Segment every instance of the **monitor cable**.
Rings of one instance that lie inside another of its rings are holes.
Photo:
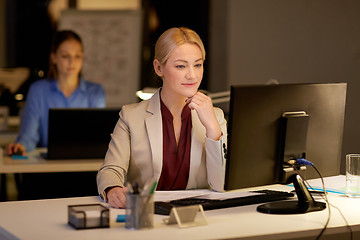
[[[316,238],[316,240],[320,239],[320,238],[323,234],[327,228],[329,222],[331,217],[331,211],[329,202],[327,196],[327,194],[324,182],[322,177],[320,173],[317,169],[313,164],[313,163],[305,159],[301,158],[296,160],[296,164],[310,166],[312,166],[319,175],[322,183],[322,186],[324,193],[322,196],[328,206],[328,217],[326,222],[323,228],[319,234]],[[301,176],[296,166],[289,161],[288,163],[297,171],[300,176]],[[302,177],[303,178],[305,183],[309,186],[308,182]]]
[[[328,206],[328,217],[326,222],[322,230],[319,234],[316,239],[318,240],[323,234],[327,228],[328,225],[331,217],[331,211],[330,206],[336,208],[344,220],[346,224],[346,226],[349,230],[350,234],[350,240],[354,239],[353,238],[353,234],[352,230],[345,217],[339,208],[334,205],[330,203],[327,197],[327,193],[324,181],[322,176],[320,172],[312,162],[303,158],[300,158],[296,160],[296,164],[310,166],[316,171],[320,178],[322,184],[323,192],[325,193],[321,194],[321,195],[324,200]],[[301,174],[298,169],[294,164],[293,161],[289,161],[288,163],[294,168],[298,175],[300,175],[304,180],[304,181],[309,188],[314,190],[305,178],[302,177]]]

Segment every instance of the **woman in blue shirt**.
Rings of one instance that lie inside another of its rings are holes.
[[[80,37],[73,31],[64,31],[56,32],[52,45],[49,62],[49,71],[47,79],[40,80],[32,84],[28,93],[22,118],[19,136],[17,137],[16,142],[8,146],[7,151],[8,155],[18,152],[23,155],[37,147],[47,147],[48,119],[48,113],[50,108],[88,108],[105,107],[105,91],[101,85],[84,80],[80,77],[83,61],[83,46]]]
[[[60,31],[55,34],[50,54],[48,78],[33,83],[29,89],[21,121],[20,132],[15,143],[11,144],[7,147],[7,153],[10,155],[14,153],[24,155],[29,151],[33,150],[37,147],[47,147],[48,127],[48,113],[50,108],[90,108],[105,107],[105,92],[102,86],[98,84],[83,80],[80,76],[83,63],[83,46],[80,37],[75,33],[71,31]],[[85,173],[46,173],[28,174],[16,175],[20,178],[17,180],[19,192],[18,199],[20,200],[61,197],[83,196],[96,194],[96,173],[89,172]]]

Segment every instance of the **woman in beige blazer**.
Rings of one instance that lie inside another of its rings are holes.
[[[115,127],[103,165],[99,171],[97,178],[99,195],[112,206],[120,208],[125,207],[126,200],[127,182],[133,183],[137,182],[141,188],[148,181],[154,179],[159,181],[163,168],[163,146],[167,144],[163,139],[163,116],[161,104],[165,105],[173,117],[173,126],[176,145],[180,137],[180,130],[182,130],[181,113],[185,107],[189,107],[191,111],[191,140],[187,143],[190,147],[190,159],[186,189],[203,188],[210,188],[216,191],[223,191],[225,175],[225,158],[227,139],[227,127],[222,110],[213,106],[210,98],[197,91],[203,77],[203,63],[205,59],[205,51],[202,41],[195,32],[187,28],[171,28],[163,33],[158,40],[155,47],[154,71],[163,80],[163,86],[149,99],[136,104],[124,105],[120,113],[120,117]]]

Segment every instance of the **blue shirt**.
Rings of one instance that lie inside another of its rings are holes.
[[[27,152],[39,147],[47,147],[48,131],[48,113],[50,108],[98,108],[105,107],[106,102],[104,89],[101,85],[80,79],[79,86],[67,99],[58,87],[58,81],[51,79],[44,79],[34,82],[30,87],[21,120],[20,132],[16,141],[24,145]]]

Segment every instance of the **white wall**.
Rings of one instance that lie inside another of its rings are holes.
[[[211,19],[210,32],[211,36],[210,49],[209,90],[213,92],[228,90],[231,84],[264,84],[271,79],[276,79],[281,83],[297,83],[312,82],[316,83],[331,82],[348,82],[347,104],[344,137],[343,154],[351,152],[360,152],[360,143],[357,139],[360,134],[360,93],[360,40],[360,1],[356,0],[219,0],[212,0],[211,7]]]

